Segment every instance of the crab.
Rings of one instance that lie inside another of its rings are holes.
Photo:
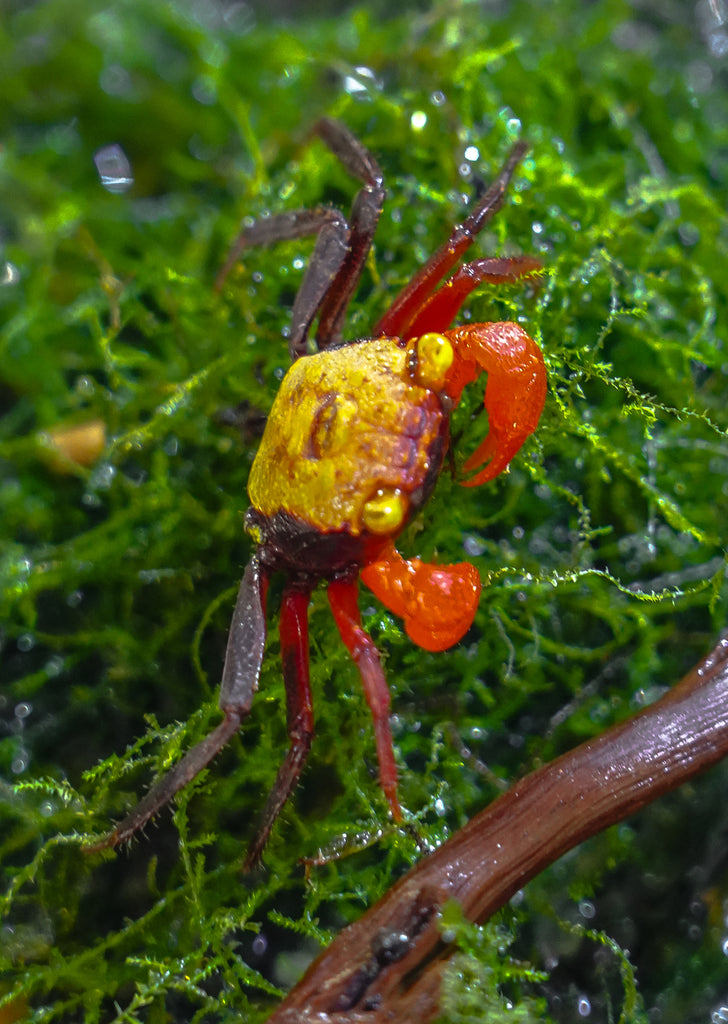
[[[427,651],[440,652],[460,641],[472,624],[480,597],[480,577],[472,564],[438,565],[400,556],[393,541],[430,498],[449,447],[449,417],[465,387],[484,371],[488,374],[484,400],[490,426],[486,438],[464,464],[468,486],[489,482],[506,468],[539,422],[546,396],[546,375],[541,350],[518,324],[510,322],[473,323],[449,328],[465,299],[479,284],[517,281],[540,270],[540,261],[530,255],[479,259],[463,264],[437,288],[503,203],[507,188],[527,146],[515,143],[497,177],[466,217],[400,292],[368,336],[344,342],[342,335],[346,311],[368,256],[385,197],[382,171],[373,156],[342,122],[324,117],[312,129],[361,183],[349,219],[329,205],[273,215],[242,228],[215,283],[219,291],[245,248],[316,235],[313,254],[295,299],[288,342],[292,364],[278,390],[250,475],[245,526],[255,548],[242,578],[230,628],[219,699],[223,720],[152,787],[135,809],[93,849],[112,846],[131,837],[209,763],[241,727],[257,691],[266,640],[266,594],[272,574],[284,574],[279,627],[290,746],[277,775],[246,859],[248,869],[258,862],[279,813],[299,780],[315,734],[310,683],[307,612],[313,589],[323,580],[339,633],[359,671],[373,720],[380,783],[394,821],[402,821],[389,716],[390,697],[377,647],[362,625],[358,604],[358,578],[403,622],[409,638]]]

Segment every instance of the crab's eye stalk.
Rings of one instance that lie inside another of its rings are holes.
[[[381,488],[364,504],[362,515],[362,522],[365,528],[371,533],[382,536],[387,536],[398,532],[404,523],[408,512],[408,502],[406,496],[398,489]]]
[[[455,357],[453,346],[445,335],[432,332],[411,340],[408,346],[409,364],[410,372],[415,383],[421,386],[437,391],[443,387]]]

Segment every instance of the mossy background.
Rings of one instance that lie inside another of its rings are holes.
[[[242,527],[247,472],[288,355],[282,337],[309,243],[250,253],[218,297],[211,286],[241,217],[328,201],[347,207],[356,187],[319,143],[305,144],[307,126],[323,113],[343,118],[379,158],[390,189],[372,260],[350,315],[350,336],[362,335],[498,167],[512,139],[523,133],[533,144],[506,207],[477,244],[478,253],[539,253],[546,267],[540,288],[484,288],[467,305],[474,319],[523,318],[548,357],[550,392],[542,426],[506,476],[472,491],[443,474],[435,498],[402,539],[402,551],[444,561],[473,558],[486,584],[476,624],[464,643],[438,656],[414,649],[394,620],[362,594],[367,624],[387,657],[404,806],[424,845],[436,845],[494,797],[500,785],[629,715],[674,682],[711,647],[726,621],[725,547],[728,464],[726,393],[728,119],[722,3],[421,3],[388,18],[374,5],[313,14],[240,3],[51,0],[0,7],[0,676],[1,1021],[262,1021],[327,937],[379,897],[421,854],[412,832],[392,830],[377,783],[371,722],[356,677],[319,592],[310,611],[317,737],[303,783],[276,825],[261,873],[244,877],[240,861],[288,740],[274,614],[260,692],[240,736],[131,849],[89,857],[80,846],[131,807],[153,777],[212,726],[228,620],[249,546]],[[490,930],[460,929],[462,953],[448,984],[446,1020],[507,1019],[704,1021],[728,1004],[728,771],[725,765],[569,855],[533,883]],[[94,419],[106,424],[109,444],[93,469],[60,473],[49,451],[48,430]],[[123,146],[136,177],[131,191],[111,195],[99,182],[92,154],[112,142]],[[461,462],[483,433],[480,390],[458,410],[455,460]],[[321,849],[328,861],[306,872],[298,860]]]

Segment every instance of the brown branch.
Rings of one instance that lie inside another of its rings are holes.
[[[437,914],[447,900],[456,900],[470,920],[483,922],[529,880],[576,844],[630,815],[728,755],[728,639],[724,640],[670,692],[646,710],[525,777],[478,815],[435,852],[423,859],[359,920],[345,929],[312,965],[269,1020],[269,1024],[323,1021],[333,1024],[396,1022],[400,1024],[424,1024],[438,1013],[441,976],[452,949],[441,942]]]

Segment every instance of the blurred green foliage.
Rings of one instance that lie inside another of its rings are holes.
[[[725,559],[728,459],[726,394],[728,105],[718,26],[706,5],[629,5],[620,0],[434,4],[384,19],[374,7],[274,24],[247,4],[52,1],[7,7],[0,25],[0,791],[0,1020],[89,1021],[262,1020],[327,938],[380,896],[421,854],[412,832],[392,829],[377,782],[372,731],[358,680],[318,593],[310,613],[317,738],[303,784],[275,827],[261,873],[241,874],[243,851],[287,744],[278,642],[272,628],[259,694],[241,735],[130,850],[91,858],[80,847],[133,805],[152,777],[212,727],[229,614],[249,546],[242,527],[247,472],[288,355],[281,336],[310,245],[302,241],[248,254],[220,296],[211,285],[241,218],[328,201],[346,207],[357,187],[306,129],[322,112],[342,118],[378,156],[390,190],[373,257],[350,316],[350,336],[363,335],[521,134],[533,144],[506,207],[478,243],[480,253],[537,253],[546,266],[540,287],[483,289],[468,305],[474,319],[522,319],[547,354],[551,389],[542,425],[508,474],[486,488],[466,489],[444,473],[433,500],[401,540],[403,553],[449,561],[472,557],[486,584],[475,628],[455,650],[434,656],[412,647],[396,622],[362,594],[368,627],[386,655],[404,805],[424,847],[440,843],[512,778],[632,713],[678,679],[712,644],[726,619]],[[529,886],[494,931],[452,925],[463,949],[447,988],[447,1020],[472,1020],[474,1007],[516,1005],[519,1019],[600,1020],[703,1021],[728,999],[725,767],[570,854]],[[91,468],[58,464],[48,432],[89,421],[104,424],[108,444]],[[132,162],[134,187],[117,195],[102,187],[92,156],[115,142]],[[455,459],[461,461],[485,430],[477,392],[457,412]],[[320,851],[328,862],[305,871],[299,861]]]

